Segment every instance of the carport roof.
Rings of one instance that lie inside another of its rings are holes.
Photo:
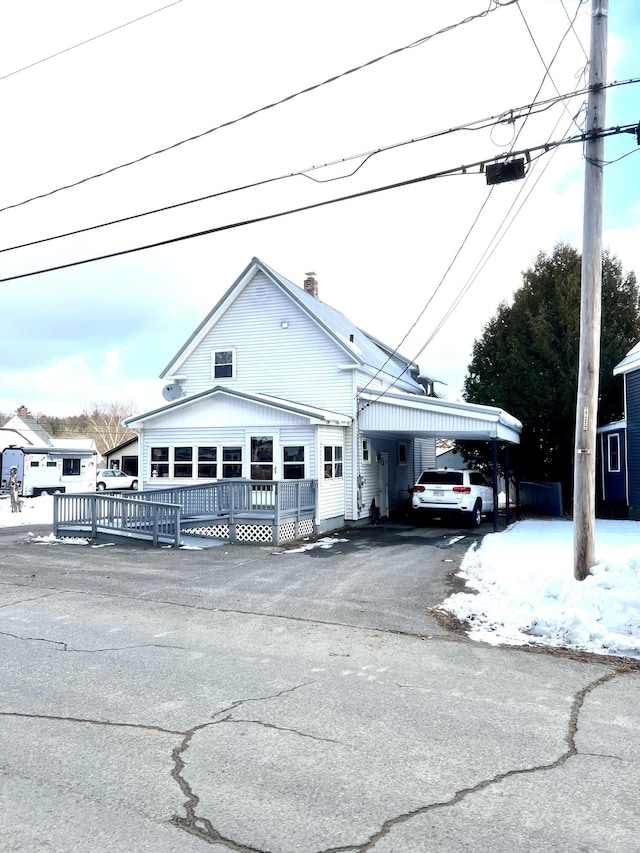
[[[462,440],[485,440],[496,439],[519,445],[522,423],[504,410],[495,407],[394,392],[385,391],[384,396],[367,391],[360,393],[360,429],[367,432],[378,433],[393,432],[433,438],[452,438]]]

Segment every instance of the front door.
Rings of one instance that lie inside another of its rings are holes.
[[[250,480],[273,480],[275,472],[274,461],[274,441],[273,436],[266,436],[250,436]]]

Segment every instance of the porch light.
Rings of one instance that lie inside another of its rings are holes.
[[[289,325],[288,320],[287,322],[286,320],[281,322],[281,328],[286,329],[287,329]]]

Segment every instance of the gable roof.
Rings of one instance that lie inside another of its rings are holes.
[[[34,444],[34,439],[43,444],[53,446],[53,441],[50,435],[35,419],[28,417],[22,417],[16,413],[4,426],[4,429],[13,429],[21,433],[24,439],[27,439],[27,443]]]
[[[0,427],[0,451],[12,445],[19,447],[33,445],[33,442],[24,437],[21,433],[14,429],[5,427]]]
[[[415,393],[424,394],[424,388],[417,380],[419,369],[418,365],[362,330],[339,311],[326,304],[254,257],[247,267],[204,319],[160,374],[160,378],[179,374],[179,369],[184,360],[197,346],[211,328],[258,272],[264,273],[272,283],[291,299],[343,350],[350,361],[372,375],[379,372],[389,380],[400,380],[410,385]]]
[[[347,426],[351,424],[351,418],[338,413],[260,393],[243,391],[220,386],[215,386],[205,391],[185,396],[156,409],[128,418],[121,423],[126,426],[133,429],[138,428],[145,422],[174,410],[191,405],[197,401],[220,395],[255,403],[277,410],[306,418],[311,423]]]

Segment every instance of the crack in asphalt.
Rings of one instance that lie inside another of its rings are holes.
[[[248,703],[270,701],[316,682],[307,681],[262,697],[249,697],[237,700],[213,714],[211,719],[183,731],[170,729],[155,725],[46,714],[37,714],[12,711],[0,711],[0,717],[7,717],[75,723],[112,728],[123,728],[161,733],[182,738],[171,753],[173,764],[171,775],[185,797],[185,816],[175,815],[169,820],[172,825],[210,844],[220,844],[237,853],[269,853],[269,850],[238,842],[220,833],[209,818],[201,817],[196,812],[200,799],[184,775],[186,765],[183,757],[195,735],[206,728],[224,723],[255,724],[326,742],[340,743],[331,739],[318,737],[292,728],[282,727],[257,720],[236,719],[231,716],[234,710]],[[327,848],[316,853],[366,853],[371,850],[396,827],[429,812],[456,806],[467,797],[514,777],[552,770],[562,766],[572,757],[581,755],[624,760],[620,757],[595,753],[579,753],[575,742],[581,712],[588,694],[621,675],[619,671],[613,670],[590,683],[574,695],[565,736],[566,749],[556,760],[539,765],[506,771],[459,790],[448,800],[425,805],[385,820],[379,829],[362,842]]]
[[[292,733],[300,736],[318,741],[337,744],[341,742],[337,740],[318,736],[298,730],[294,728],[281,726],[259,720],[228,717],[218,721],[222,723],[237,723],[252,724],[279,731]]]
[[[0,711],[0,717],[6,717],[52,721],[77,723],[102,727],[125,728],[147,731],[154,731],[160,733],[179,736],[184,736],[184,731],[174,730],[151,724],[132,723],[66,716],[9,711]]]
[[[173,768],[171,774],[185,797],[185,816],[176,815],[170,820],[171,824],[206,842],[222,844],[239,853],[269,853],[254,846],[241,844],[221,834],[208,818],[199,817],[196,812],[200,799],[184,776],[186,765],[183,757],[194,735],[205,728],[227,722],[236,722],[231,716],[232,711],[248,702],[261,702],[275,699],[314,683],[313,681],[307,681],[289,688],[284,688],[276,693],[261,697],[251,697],[234,701],[232,704],[215,713],[210,721],[195,726],[185,733],[182,741],[172,752]]]
[[[59,591],[55,590],[43,594],[38,596],[33,596],[28,598],[10,602],[5,604],[0,605],[0,609],[16,606],[21,604],[39,600],[43,598],[49,597],[54,595],[59,594]],[[5,584],[10,586],[14,584],[12,584]]]
[[[58,593],[89,596],[93,596],[118,600],[136,601],[148,604],[156,604],[183,609],[214,613],[232,614],[251,616],[310,624],[387,634],[424,640],[435,639],[445,642],[458,642],[468,640],[461,634],[457,635],[449,634],[436,635],[391,628],[355,624],[346,622],[324,620],[301,616],[285,615],[260,611],[189,604],[162,599],[92,591],[64,588],[48,588]],[[18,586],[29,586],[13,583],[5,585]]]
[[[0,631],[0,636],[6,636],[20,641],[41,642],[50,644],[62,647],[58,651],[73,653],[78,653],[89,654],[128,650],[139,648],[154,648],[184,650],[182,646],[167,644],[145,643],[122,646],[91,649],[75,648],[69,647],[68,643],[64,641],[57,641],[45,638],[19,635],[8,632]]]
[[[526,768],[515,769],[503,772],[456,792],[453,797],[446,801],[426,805],[386,820],[377,832],[362,844],[347,845],[332,848],[321,853],[365,853],[370,850],[396,826],[406,823],[413,818],[433,811],[456,806],[467,797],[510,778],[552,770],[562,766],[571,758],[579,754],[575,742],[575,737],[578,729],[579,717],[587,695],[595,689],[616,678],[620,673],[613,671],[595,680],[576,693],[573,701],[565,739],[568,748],[555,761]]]

